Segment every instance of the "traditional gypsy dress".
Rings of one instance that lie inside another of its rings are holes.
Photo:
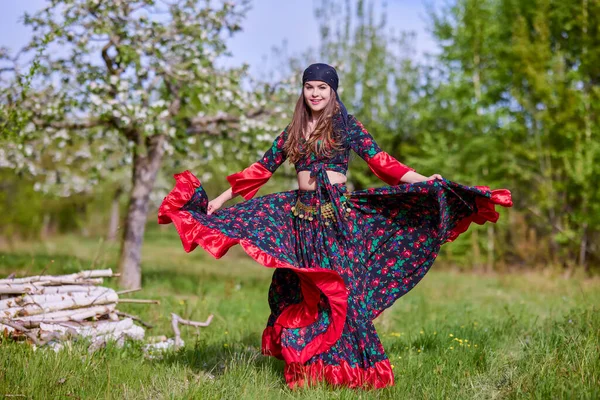
[[[512,207],[511,194],[507,189],[492,190],[484,186],[466,186],[444,179],[408,184],[400,183],[402,175],[413,169],[401,163],[379,147],[373,138],[358,120],[350,115],[346,124],[339,115],[334,118],[334,132],[342,137],[344,149],[326,160],[310,153],[294,165],[297,171],[308,170],[316,180],[316,190],[289,190],[254,198],[257,191],[286,159],[283,148],[288,132],[283,130],[262,158],[242,171],[228,176],[233,192],[242,195],[245,201],[206,215],[208,199],[200,181],[189,171],[175,175],[176,185],[159,207],[158,222],[162,224],[173,222],[181,238],[185,251],[189,252],[199,245],[217,259],[238,243],[257,262],[274,270],[268,298],[271,311],[262,338],[262,353],[285,360],[285,379],[291,388],[322,380],[337,385],[379,388],[394,385],[394,375],[372,321],[384,310],[409,291],[424,277],[436,258],[441,245],[453,240],[473,222],[480,224],[499,219],[494,204]],[[326,169],[346,173],[351,149],[365,160],[373,173],[389,185],[349,192],[345,184],[332,184],[327,177]]]

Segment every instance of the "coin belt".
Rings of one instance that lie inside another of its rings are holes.
[[[303,219],[305,219],[312,222],[317,215],[319,207],[311,205],[307,205],[301,202],[299,198],[291,209],[294,216]],[[326,202],[320,206],[320,212],[326,226],[330,224],[330,221],[336,221],[334,210],[331,202]],[[341,196],[342,208],[347,215],[352,211],[347,201],[347,196]]]

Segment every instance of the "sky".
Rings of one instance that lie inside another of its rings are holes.
[[[242,25],[243,31],[236,34],[227,42],[232,58],[224,61],[225,65],[237,66],[243,63],[249,64],[251,73],[257,76],[261,74],[265,63],[265,57],[271,57],[274,46],[281,47],[286,41],[286,50],[289,55],[301,54],[310,48],[317,48],[319,44],[319,35],[317,23],[314,14],[314,6],[320,0],[252,0],[252,7]],[[404,30],[417,33],[414,45],[419,58],[424,52],[435,52],[435,45],[427,30],[425,0],[388,0],[388,27],[397,31]],[[46,0],[0,0],[0,46],[7,46],[13,51],[23,46],[31,36],[31,32],[19,20],[25,12],[35,12],[45,5]]]

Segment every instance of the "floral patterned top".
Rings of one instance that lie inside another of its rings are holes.
[[[334,118],[334,132],[339,135],[343,135],[342,144],[342,149],[329,157],[318,157],[313,153],[307,154],[295,164],[296,172],[309,170],[313,174],[318,166],[322,165],[326,169],[346,174],[351,149],[355,152],[366,161],[373,173],[383,181],[391,185],[399,184],[404,173],[415,170],[401,163],[379,147],[375,140],[359,121],[352,115],[348,116],[348,127],[344,130],[341,115],[337,114]],[[276,170],[287,158],[283,147],[288,135],[287,127],[276,137],[271,146],[259,160],[240,172],[227,176],[228,181],[231,185],[233,193],[240,194],[247,200],[253,197],[261,186],[265,184]]]

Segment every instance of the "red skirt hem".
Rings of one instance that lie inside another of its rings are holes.
[[[291,389],[313,385],[319,382],[324,381],[335,386],[344,386],[352,388],[379,389],[394,385],[394,375],[389,360],[385,359],[376,363],[370,368],[351,367],[346,361],[342,361],[340,365],[325,365],[321,360],[309,365],[301,365],[297,363],[287,364],[284,371],[285,378],[288,385]]]
[[[513,204],[510,190],[505,189],[491,190],[491,197],[476,197],[475,201],[477,208],[477,212],[459,221],[451,231],[447,242],[452,242],[461,234],[467,230],[472,222],[481,225],[488,221],[494,223],[496,223],[499,218],[499,214],[495,209],[496,204],[506,207],[512,207]],[[476,186],[477,188],[490,191],[489,187],[485,186]]]

